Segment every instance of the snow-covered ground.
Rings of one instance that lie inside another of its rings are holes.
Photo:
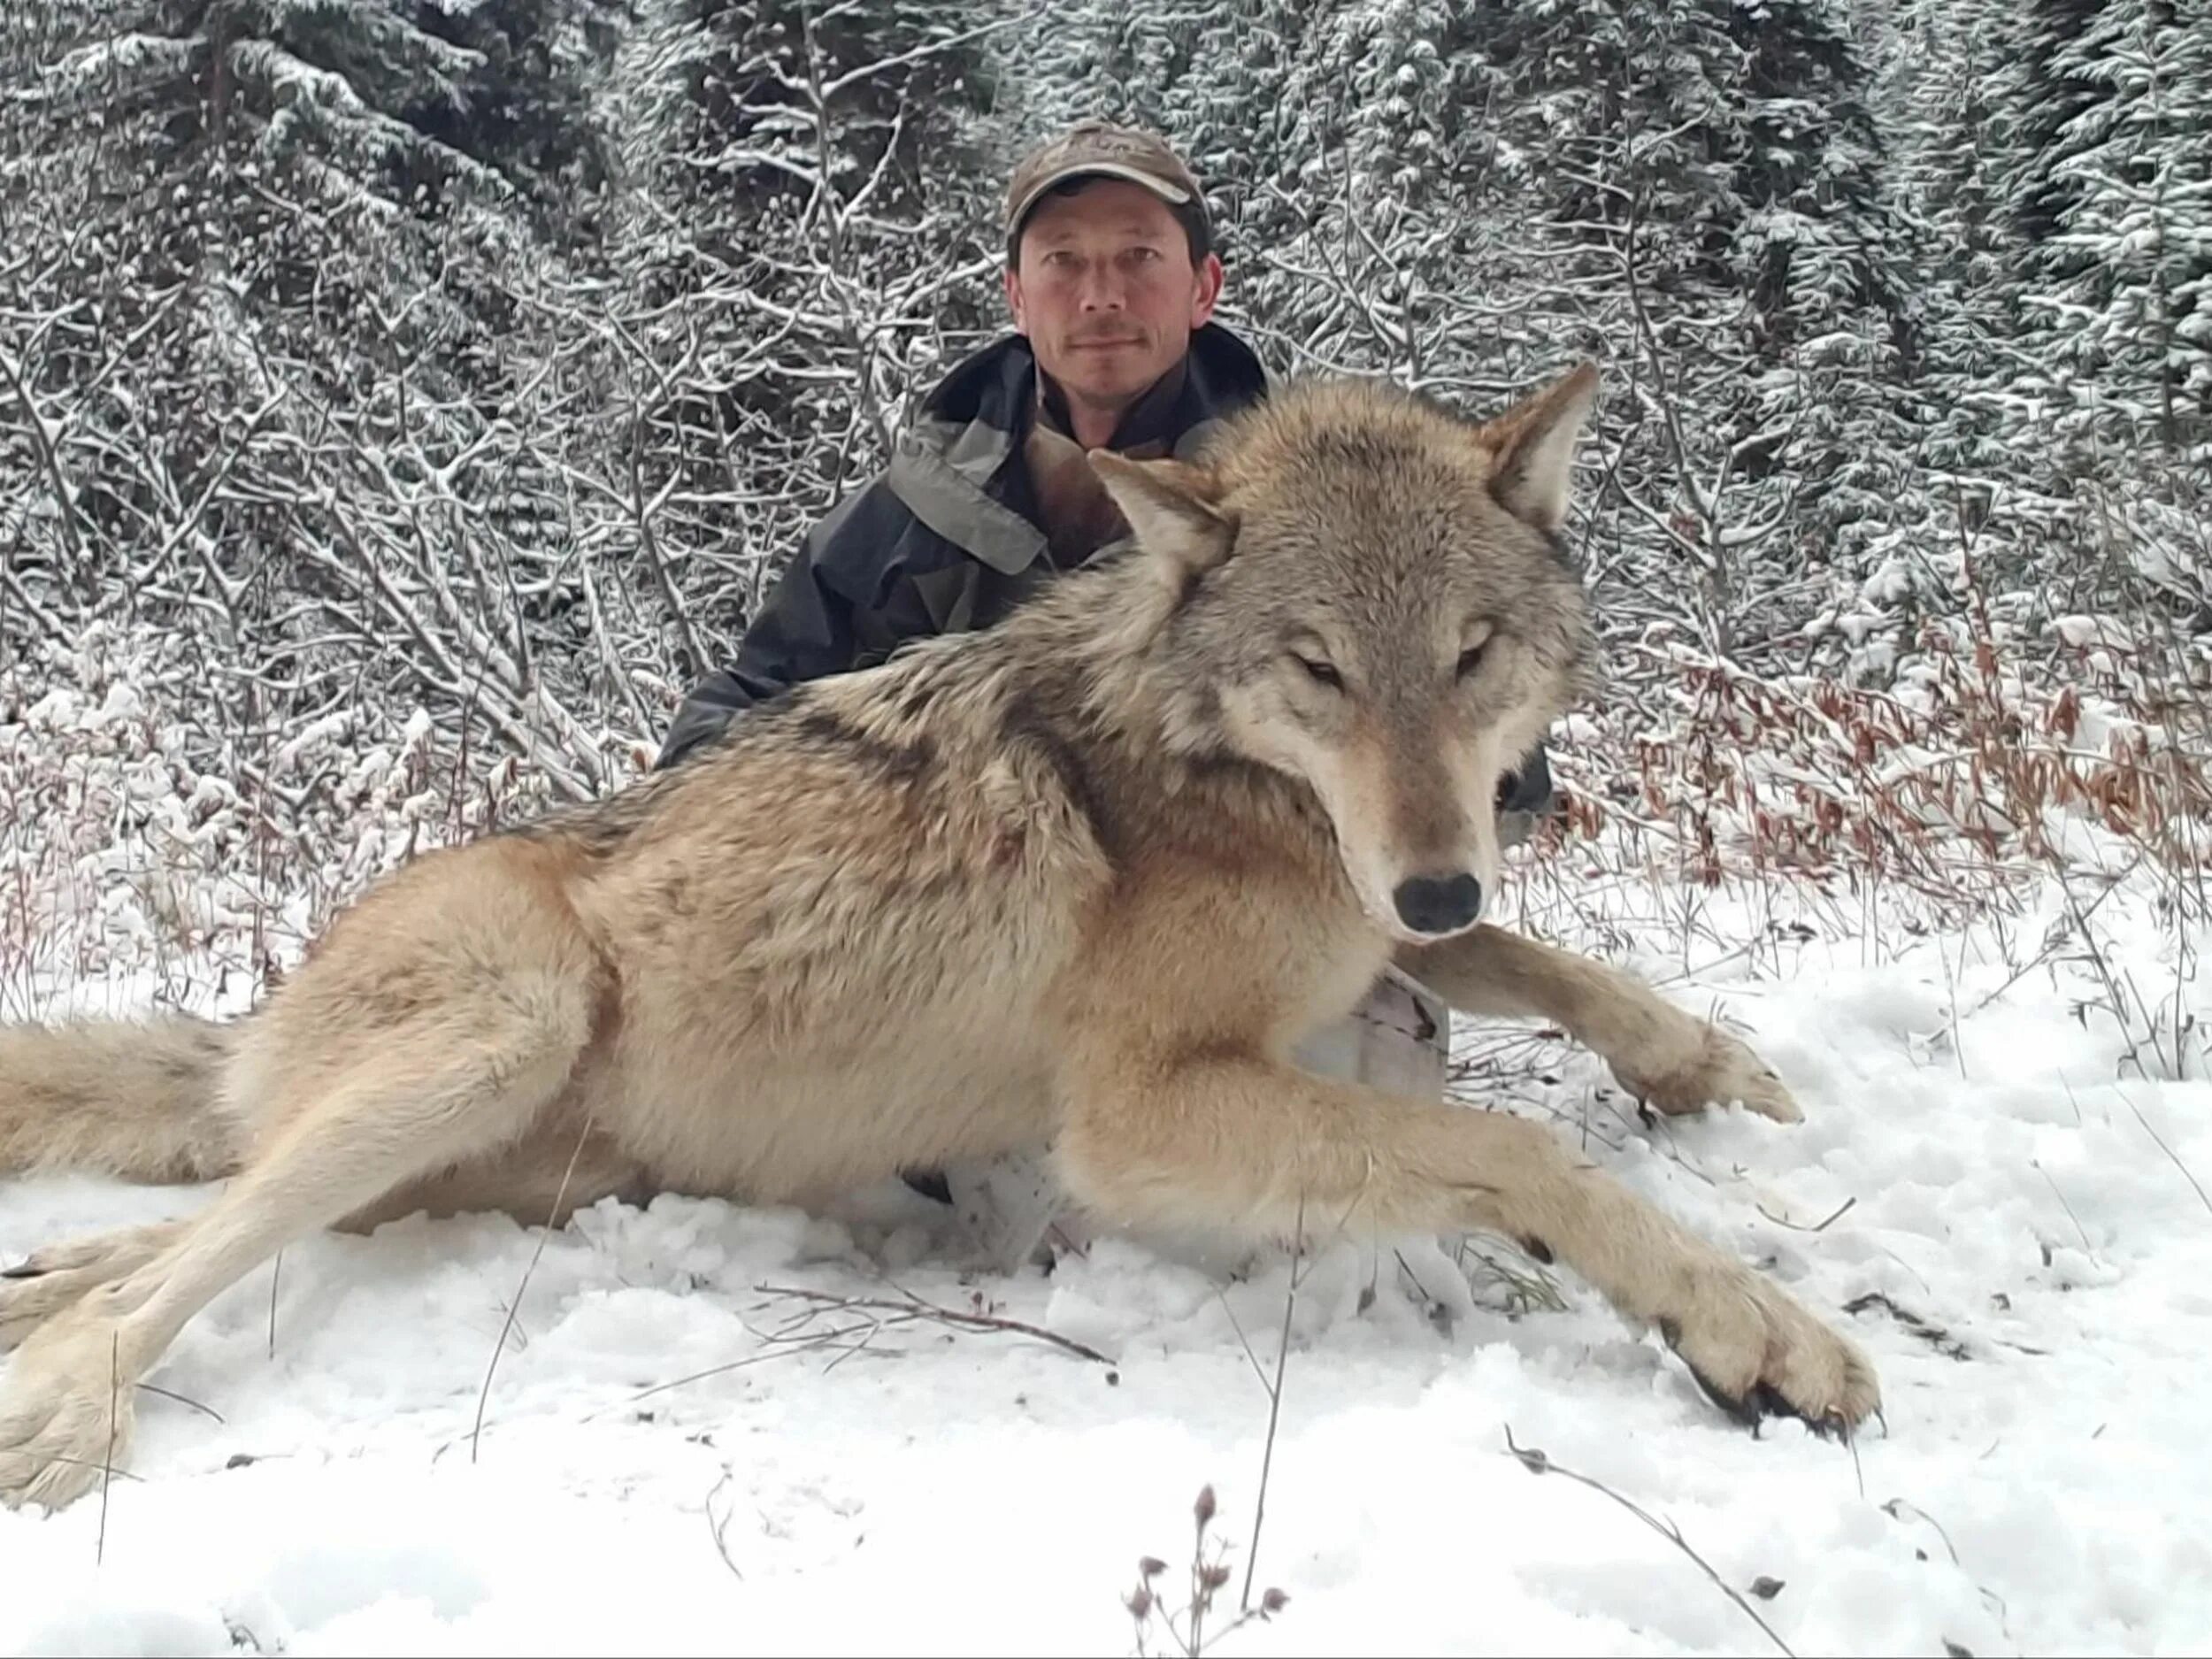
[[[1307,1263],[1296,1301],[1267,1492],[1255,1545],[1272,1382],[1291,1263],[1232,1279],[1164,1247],[1099,1240],[1049,1273],[963,1282],[929,1207],[887,1196],[841,1222],[664,1198],[641,1211],[609,1204],[549,1240],[502,1219],[418,1220],[291,1248],[188,1327],[142,1402],[133,1476],[58,1515],[0,1514],[0,1642],[10,1652],[1132,1651],[1126,1597],[1151,1555],[1165,1613],[1189,1599],[1194,1500],[1210,1484],[1219,1502],[1208,1540],[1232,1571],[1206,1637],[1233,1616],[1256,1547],[1254,1601],[1271,1586],[1290,1600],[1273,1620],[1236,1629],[1219,1652],[2200,1653],[2212,1640],[2212,1451],[2203,1431],[2202,1356],[2212,1352],[2212,1085],[2186,1033],[2187,1080],[2172,1072],[2173,999],[2201,1018],[2191,959],[2142,880],[2098,902],[2057,885],[2002,928],[1913,935],[1899,905],[1832,909],[1780,893],[1701,898],[1617,879],[1575,894],[1585,921],[1635,943],[1615,956],[1693,1007],[1722,1010],[1795,1087],[1809,1121],[1782,1127],[1735,1112],[1645,1130],[1588,1056],[1539,1034],[1469,1033],[1469,1097],[1550,1117],[1653,1199],[1770,1269],[1867,1344],[1882,1369],[1887,1419],[1854,1448],[1770,1425],[1756,1438],[1722,1420],[1655,1339],[1637,1340],[1578,1280],[1554,1279],[1563,1310],[1470,1257],[1455,1318],[1410,1292],[1388,1245]],[[0,1186],[0,1260],[62,1234],[180,1212],[206,1195],[67,1178]],[[787,1292],[974,1309],[1063,1334],[1111,1357],[1108,1366],[1021,1333],[805,1302]],[[1604,1493],[1519,1462],[1507,1435],[1677,1528],[1710,1571]],[[488,1364],[528,1276],[472,1438]],[[2170,1023],[2162,1062],[2136,997]]]

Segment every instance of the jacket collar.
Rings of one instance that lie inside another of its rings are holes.
[[[925,397],[917,416],[900,434],[887,474],[891,490],[928,528],[1004,574],[1017,574],[1035,562],[1048,544],[1043,532],[1005,503],[1005,471],[1041,407],[1049,407],[1027,338],[1010,334],[959,362]],[[1175,456],[1187,457],[1225,417],[1264,396],[1271,384],[1264,367],[1246,342],[1216,322],[1196,331],[1181,372],[1165,378],[1133,406],[1115,436],[1163,442]]]
[[[1170,452],[1179,428],[1191,423],[1179,419],[1190,381],[1190,357],[1187,354],[1147,389],[1123,413],[1105,448],[1141,459]],[[1073,424],[1064,392],[1039,365],[1034,371],[1036,422],[1073,442]]]

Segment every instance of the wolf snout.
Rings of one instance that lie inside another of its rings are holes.
[[[1481,912],[1482,891],[1479,880],[1471,873],[1463,872],[1444,875],[1411,877],[1397,885],[1392,898],[1400,918],[1409,930],[1422,934],[1440,935],[1455,933],[1471,924]]]

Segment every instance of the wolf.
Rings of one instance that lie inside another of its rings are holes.
[[[197,1310],[288,1242],[319,1229],[480,1209],[556,1225],[579,1206],[670,1191],[805,1207],[909,1170],[1043,1148],[1063,1189],[1097,1225],[1241,1233],[1258,1242],[1355,1228],[1374,1235],[1495,1232],[1580,1275],[1639,1329],[1655,1327],[1711,1398],[1748,1422],[1776,1412],[1848,1433],[1880,1404],[1864,1354],[1762,1274],[1688,1232],[1529,1120],[1321,1075],[1290,1056],[1387,972],[1403,972],[1471,1016],[1534,1015],[1562,1025],[1658,1111],[1736,1102],[1780,1120],[1800,1116],[1787,1087],[1748,1047],[1622,973],[1485,922],[1500,873],[1494,796],[1510,762],[1594,682],[1594,633],[1560,533],[1598,376],[1588,362],[1486,421],[1371,379],[1315,376],[1237,417],[1195,463],[1092,455],[1132,534],[987,631],[919,641],[878,666],[806,684],[733,723],[699,755],[602,799],[419,857],[371,884],[255,1011],[221,1025],[176,1019],[21,1025],[0,1033],[0,1170],[86,1166],[138,1179],[223,1182],[195,1216],[58,1244],[0,1277],[0,1345],[15,1349],[0,1397],[0,1499],[63,1505],[128,1448],[134,1387]]]

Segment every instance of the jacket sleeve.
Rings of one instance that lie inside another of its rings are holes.
[[[747,628],[733,664],[710,671],[692,687],[672,721],[655,767],[665,769],[725,726],[736,714],[806,680],[841,671],[851,664],[853,648],[852,601],[831,586],[810,543],[787,565]]]
[[[668,768],[720,730],[736,715],[803,682],[854,668],[861,659],[864,640],[881,632],[878,615],[901,578],[910,516],[880,478],[847,498],[815,526],[747,626],[733,664],[707,672],[685,697],[664,741],[655,769]]]

